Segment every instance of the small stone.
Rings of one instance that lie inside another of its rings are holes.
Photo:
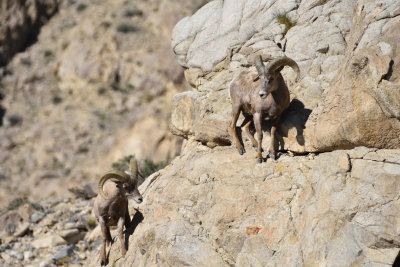
[[[20,253],[19,252],[16,256],[17,259],[21,261],[24,259],[24,254]]]
[[[11,245],[9,244],[3,244],[5,245],[0,245],[0,252],[2,252],[6,251],[6,250],[11,248]]]
[[[75,245],[70,245],[60,250],[53,258],[56,264],[63,264],[68,262],[71,260],[74,253]]]
[[[318,52],[323,54],[327,53],[329,49],[329,45],[327,44],[322,44],[318,46],[317,51]]]
[[[76,228],[74,229],[69,229],[60,231],[59,235],[66,240],[69,244],[73,243],[77,243],[79,240],[83,239],[86,233],[85,232],[81,232],[77,229]]]
[[[55,226],[54,225],[58,222],[52,218],[47,217],[41,221],[41,225],[49,227]]]
[[[58,235],[54,234],[55,235],[49,235],[39,239],[37,239],[32,242],[32,246],[37,249],[43,248],[47,248],[52,247],[59,245],[66,244],[66,241]]]
[[[30,225],[30,223],[26,222],[28,223],[25,223],[19,226],[14,234],[14,236],[18,237],[22,237],[23,236],[28,232]]]
[[[46,215],[42,212],[36,212],[30,217],[30,221],[33,223],[37,223],[42,220],[45,216]]]
[[[30,251],[25,251],[24,254],[24,259],[27,260],[32,260],[34,257],[33,253]]]
[[[49,261],[44,261],[40,263],[39,266],[40,267],[47,267],[52,265],[53,264]]]

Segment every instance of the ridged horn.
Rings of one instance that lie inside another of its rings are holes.
[[[259,76],[265,74],[265,67],[262,61],[262,56],[260,55],[258,56],[256,56],[255,61],[255,65]]]
[[[290,66],[296,73],[297,75],[296,80],[297,82],[300,77],[300,72],[299,68],[297,64],[293,59],[286,57],[279,57],[269,62],[267,66],[266,67],[266,72],[268,73],[272,73],[274,72],[281,67],[286,66]]]
[[[119,171],[113,170],[114,171],[110,171],[101,177],[98,184],[98,191],[101,196],[106,199],[109,199],[105,194],[103,190],[103,187],[106,181],[110,179],[115,179],[123,183],[130,179],[128,175],[124,173]]]
[[[138,176],[142,177],[143,178],[142,174],[139,171],[137,160],[136,160],[132,158],[130,161],[130,169],[124,172],[131,177],[138,178]]]

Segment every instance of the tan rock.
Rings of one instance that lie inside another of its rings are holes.
[[[395,185],[400,173],[398,164],[374,161],[360,158],[350,161],[349,156],[359,153],[360,149],[321,153],[310,159],[304,156],[281,156],[277,161],[257,164],[250,152],[240,156],[231,147],[218,147],[211,149],[199,144],[186,147],[182,155],[150,183],[141,185],[145,201],[141,209],[144,218],[129,239],[129,250],[123,264],[119,259],[119,244],[115,242],[110,251],[110,263],[130,265],[149,265],[167,262],[172,265],[213,266],[277,266],[302,264],[331,266],[337,263],[343,266],[354,264],[360,265],[372,262],[389,264],[399,252],[396,245],[399,240],[398,224],[399,218],[398,209],[400,204],[398,198],[399,187]],[[393,157],[399,150],[376,150],[377,154]],[[97,260],[92,259],[90,266],[98,265]]]
[[[49,235],[42,236],[38,239],[36,239],[33,241],[32,242],[32,246],[36,249],[45,248],[49,248],[54,247],[58,245],[62,245],[67,243],[65,240],[58,235],[56,234],[47,234]]]

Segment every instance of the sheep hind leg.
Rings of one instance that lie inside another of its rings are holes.
[[[109,230],[105,223],[104,219],[101,216],[99,219],[99,223],[101,228],[102,238],[102,245],[100,251],[100,265],[102,266],[106,265],[106,243],[108,239]]]
[[[126,205],[125,214],[125,227],[126,229],[130,228],[131,224],[131,219],[129,213],[128,205]]]
[[[244,148],[241,144],[239,139],[237,135],[236,128],[236,124],[241,111],[240,107],[232,107],[232,120],[230,124],[229,129],[231,135],[234,139],[235,144],[238,151],[240,155],[244,155],[242,154],[245,153],[245,149]]]
[[[120,241],[121,246],[122,256],[124,258],[126,254],[126,250],[123,233],[123,228],[125,224],[125,219],[124,217],[120,217],[118,221],[118,227],[117,225],[118,231],[118,237]]]
[[[252,133],[251,133],[249,128],[252,122],[253,122],[252,117],[253,116],[247,115],[243,123],[244,124],[243,128],[245,132],[249,138],[252,143],[253,148],[257,151],[258,149],[258,144]]]
[[[276,126],[274,123],[271,128],[271,141],[270,145],[269,152],[268,158],[269,157],[274,160],[276,160],[276,156],[275,143],[276,127]]]
[[[262,163],[263,159],[262,154],[262,143],[263,135],[261,123],[261,114],[257,113],[253,116],[254,120],[254,123],[256,130],[258,140],[257,153],[257,161],[258,163]]]

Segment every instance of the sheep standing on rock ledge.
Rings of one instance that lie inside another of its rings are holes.
[[[133,198],[139,205],[142,201],[142,197],[138,190],[138,177],[139,173],[136,160],[131,159],[130,164],[130,170],[125,172],[111,171],[105,174],[100,180],[98,184],[98,189],[99,193],[94,202],[94,214],[100,225],[102,234],[102,245],[100,255],[101,260],[100,265],[106,265],[106,243],[111,244],[112,240],[109,227],[112,226],[118,226],[118,235],[121,243],[122,255],[124,257],[126,253],[126,249],[123,237],[123,230],[124,224],[127,229],[130,225],[131,221],[128,209],[128,198]],[[116,181],[107,181],[111,179]]]
[[[283,111],[289,107],[290,103],[290,96],[289,91],[280,72],[284,66],[289,66],[297,72],[296,82],[300,75],[300,71],[296,62],[287,57],[281,57],[273,60],[265,67],[262,61],[262,57],[260,56],[255,59],[255,63],[258,74],[247,71],[242,72],[230,83],[230,93],[232,104],[232,120],[229,129],[230,134],[233,136],[238,152],[242,155],[245,151],[237,136],[236,129],[236,123],[241,111],[242,111],[245,118],[242,124],[253,145],[257,152],[257,159],[260,164],[262,161],[262,140],[263,136],[262,127],[262,119],[269,120],[272,122],[271,133],[271,141],[269,151],[269,157],[276,159],[275,140],[275,133],[277,124]],[[253,121],[258,139],[258,143],[250,132],[249,127]]]

